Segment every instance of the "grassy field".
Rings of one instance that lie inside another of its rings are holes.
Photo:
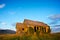
[[[0,35],[0,40],[60,40],[60,33],[52,33],[54,34],[50,34],[38,35],[31,35],[27,36],[25,35],[21,36],[14,34],[10,34]]]

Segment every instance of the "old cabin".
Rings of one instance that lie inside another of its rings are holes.
[[[23,23],[17,23],[16,26],[16,34],[23,34],[28,32],[28,30],[30,27],[33,28],[34,32],[34,34],[37,30],[41,33],[50,33],[50,31],[51,31],[49,26],[46,24],[42,22],[34,21],[26,19],[25,19]]]

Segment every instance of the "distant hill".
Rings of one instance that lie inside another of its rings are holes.
[[[0,34],[15,34],[16,32],[12,30],[7,29],[3,30],[5,29],[0,29]]]

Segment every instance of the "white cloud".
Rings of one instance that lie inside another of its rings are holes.
[[[6,23],[4,22],[0,22],[1,25],[6,25]]]
[[[60,27],[60,25],[55,25],[52,27]]]
[[[57,24],[60,20],[60,14],[57,14],[49,16],[49,20],[50,19],[53,21],[49,24]]]
[[[4,22],[0,23],[3,25],[6,25],[6,23]]]
[[[0,4],[0,8],[4,8],[5,6],[5,4]]]
[[[49,17],[51,20],[60,20],[60,14],[56,14]]]
[[[51,33],[53,33],[60,32],[60,27],[51,27]]]

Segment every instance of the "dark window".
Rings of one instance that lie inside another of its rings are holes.
[[[24,30],[24,28],[21,29]]]
[[[34,30],[36,33],[36,27],[35,25]]]

